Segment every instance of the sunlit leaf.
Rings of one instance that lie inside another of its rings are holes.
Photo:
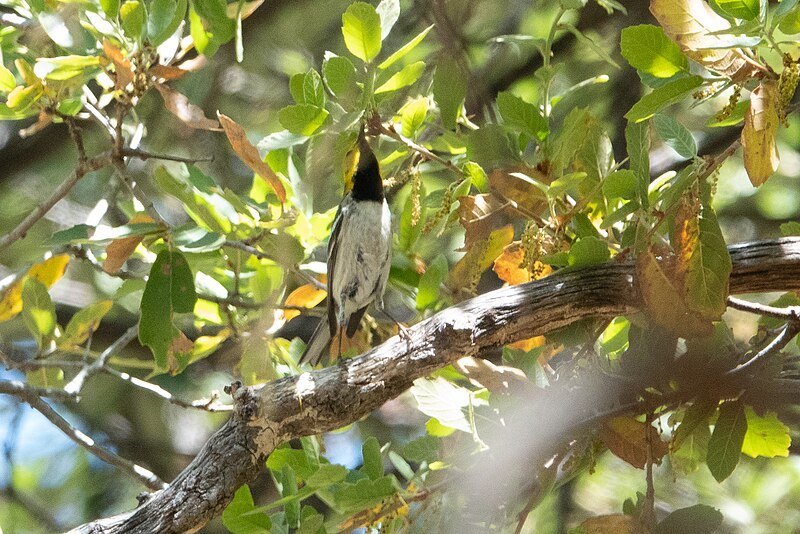
[[[392,65],[412,51],[427,35],[434,26],[431,25],[417,35],[395,52],[389,56],[386,60],[379,64],[378,68],[382,70],[388,69]]]
[[[623,28],[621,35],[621,52],[623,56],[634,68],[660,78],[668,78],[680,72],[688,71],[688,60],[677,45],[668,38],[661,27],[650,25],[640,25]]]
[[[379,94],[394,91],[412,84],[418,80],[425,68],[425,62],[419,61],[405,66],[398,72],[393,75],[384,83],[375,90],[375,94]]]
[[[272,529],[272,523],[266,514],[248,514],[248,512],[252,512],[255,507],[252,495],[249,486],[245,484],[240,487],[236,492],[232,500],[225,509],[222,514],[222,522],[225,527],[234,534],[264,534]]]
[[[641,122],[651,117],[669,105],[673,104],[698,87],[703,84],[703,78],[699,76],[690,76],[672,81],[661,87],[655,89],[650,93],[641,98],[625,115],[626,120],[633,122]]]
[[[47,286],[33,277],[29,277],[23,284],[21,295],[22,299],[22,314],[25,324],[40,348],[44,348],[44,343],[52,336],[57,325],[54,305],[49,295]]]
[[[789,428],[780,421],[775,412],[766,412],[763,416],[756,413],[754,409],[748,406],[745,410],[747,429],[742,446],[742,452],[754,458],[761,456],[769,458],[788,456],[791,443]]]
[[[80,310],[71,318],[64,331],[63,335],[58,341],[59,347],[66,347],[77,346],[86,341],[99,326],[102,319],[110,310],[113,304],[112,300],[103,300],[94,303]]]
[[[763,81],[751,94],[749,109],[745,116],[745,123],[741,138],[745,168],[752,184],[757,187],[763,184],[777,169],[780,161],[777,145],[777,133],[779,122],[778,110],[779,100],[776,83],[772,81]]]
[[[439,108],[442,122],[447,129],[454,129],[462,108],[466,94],[466,82],[456,61],[448,57],[438,62],[433,80],[433,96]]]
[[[354,2],[347,9],[342,17],[342,31],[346,47],[355,56],[368,63],[377,56],[381,49],[381,19],[373,6],[365,2]]]

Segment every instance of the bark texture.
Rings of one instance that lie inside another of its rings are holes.
[[[558,273],[542,280],[496,290],[453,306],[410,328],[410,342],[398,336],[361,356],[321,370],[278,380],[259,387],[233,389],[236,409],[231,419],[214,434],[191,464],[165,489],[154,493],[134,511],[79,526],[72,533],[175,533],[196,531],[223,511],[240,485],[254,479],[268,454],[278,445],[290,439],[332,430],[352,423],[408,389],[414,381],[464,356],[479,356],[483,351],[552,331],[583,318],[610,318],[636,309],[641,304],[632,263],[615,263]],[[800,237],[730,246],[733,265],[729,293],[733,294],[800,289]],[[596,409],[591,398],[579,400],[589,409]]]

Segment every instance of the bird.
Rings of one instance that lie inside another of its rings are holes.
[[[384,195],[380,165],[367,140],[363,125],[353,152],[354,162],[351,169],[345,176],[345,193],[334,219],[328,244],[327,267],[327,311],[314,332],[299,362],[316,366],[328,352],[331,341],[338,333],[338,358],[341,358],[343,331],[349,339],[354,335],[367,308],[376,300],[383,309],[383,298],[391,265],[392,224],[389,206]]]

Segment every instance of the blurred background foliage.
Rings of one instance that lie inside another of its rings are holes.
[[[222,45],[203,68],[170,84],[213,118],[218,110],[242,125],[253,144],[282,128],[278,111],[292,103],[290,77],[321,67],[326,49],[345,56],[340,25],[349,0],[266,0],[242,22],[243,54],[238,62],[235,40]],[[0,396],[0,525],[6,534],[60,531],[86,521],[130,509],[142,487],[72,443],[42,417],[13,396]],[[393,51],[433,23],[434,29],[413,54],[419,57],[464,57],[470,66],[465,111],[479,125],[496,117],[492,102],[504,90],[534,102],[542,87],[535,73],[543,64],[537,41],[546,38],[560,4],[556,1],[496,0],[402,0],[400,18],[383,46]],[[226,415],[181,408],[101,372],[85,385],[81,402],[58,406],[72,424],[105,446],[171,480],[190,460]],[[553,44],[555,77],[552,94],[559,94],[592,76],[608,76],[568,95],[553,111],[552,124],[560,124],[574,107],[586,105],[608,130],[618,162],[625,158],[624,115],[644,91],[636,72],[618,53],[621,28],[654,21],[644,1],[621,1],[628,13],[610,13],[598,2],[568,13],[565,20],[594,41],[559,31]],[[667,511],[701,502],[720,508],[725,516],[725,532],[795,532],[800,513],[800,464],[794,453],[786,459],[744,461],[730,479],[720,486],[704,469],[676,481],[666,462],[656,469],[658,504]],[[800,122],[793,114],[779,138],[781,161],[777,174],[758,190],[750,185],[738,155],[730,159],[720,171],[715,204],[727,243],[778,237],[780,224],[800,217]],[[35,119],[0,122],[0,233],[7,233],[73,170],[77,155],[64,124],[54,124],[24,138],[18,134],[35,123]],[[253,186],[253,173],[237,156],[222,133],[190,128],[165,110],[161,95],[151,89],[135,106],[135,117],[146,129],[142,148],[150,152],[214,160],[196,165],[220,185],[243,195]],[[550,494],[530,517],[525,532],[564,532],[590,516],[621,512],[621,503],[645,488],[642,472],[606,454],[593,469]],[[42,259],[52,233],[86,222],[109,195],[110,169],[88,175],[23,239],[0,253],[0,279]],[[268,355],[257,342],[222,344],[221,349],[174,376],[160,374],[151,380],[181,399],[203,398],[243,375],[262,380],[271,376]],[[328,459],[352,468],[361,464],[362,440],[375,435],[382,442],[404,443],[425,433],[425,418],[408,393],[386,405],[364,421],[326,439]],[[65,275],[51,290],[60,325],[67,323],[79,308],[115,295],[123,283],[80,261],[71,261]],[[693,132],[700,154],[715,154],[738,136],[738,128],[707,128],[704,121],[725,104],[711,100],[691,110],[687,101],[669,111]],[[139,302],[119,299],[91,340],[92,350],[103,349],[137,323]],[[322,171],[309,179],[314,211],[327,214],[316,223],[321,242],[342,186]],[[16,360],[35,352],[36,344],[21,320],[0,323],[0,348]],[[150,351],[135,344],[110,363],[141,377],[153,368]],[[451,230],[421,243],[415,252],[429,262],[439,250],[456,251],[464,234]],[[650,156],[652,176],[687,165],[672,149],[656,141]],[[755,318],[729,311],[726,317],[738,342],[745,343],[757,332]],[[151,193],[158,160],[132,160],[129,171]],[[186,219],[179,201],[158,196],[157,209],[173,225]],[[282,325],[281,337],[308,336],[314,319],[301,317]],[[257,503],[266,503],[278,497],[269,475],[250,486]],[[99,126],[83,124],[87,152],[104,150],[105,134]],[[405,320],[413,316],[414,303],[397,287],[388,297]],[[411,186],[397,186],[390,192],[395,214],[401,213]],[[14,27],[13,0],[0,2],[4,30]],[[428,191],[443,190],[448,178],[433,173],[424,183]],[[111,226],[127,224],[127,213],[111,209],[104,215]],[[23,28],[30,42],[47,39],[40,26]],[[501,282],[490,273],[482,277],[480,291],[499,286]],[[46,2],[67,19],[72,2]],[[148,264],[132,258],[128,268],[144,275]],[[204,528],[203,532],[227,532],[219,519]],[[3,370],[0,378],[21,378],[20,371]],[[431,84],[431,72],[424,73],[422,85]],[[298,349],[287,344],[281,348],[296,355]],[[191,266],[202,271],[201,258]],[[192,337],[206,332],[201,325]],[[402,92],[398,102],[413,94]],[[254,351],[250,360],[240,354]]]

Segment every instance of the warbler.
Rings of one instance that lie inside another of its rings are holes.
[[[369,145],[362,127],[354,153],[355,160],[351,185],[340,204],[334,220],[328,245],[327,268],[327,312],[318,325],[299,361],[317,365],[328,351],[331,340],[339,333],[339,344],[338,357],[341,357],[343,331],[350,338],[355,334],[362,318],[370,304],[377,300],[383,309],[383,297],[391,265],[391,214],[384,193],[379,163]]]

